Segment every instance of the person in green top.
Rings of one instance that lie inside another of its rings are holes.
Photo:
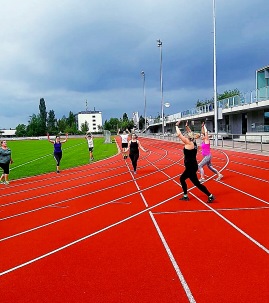
[[[4,139],[2,142],[1,140],[0,155],[0,168],[4,169],[3,170],[3,173],[0,178],[0,182],[5,184],[8,185],[9,183],[8,179],[9,173],[9,165],[13,163],[13,161],[11,157],[11,150],[7,147],[7,143]]]

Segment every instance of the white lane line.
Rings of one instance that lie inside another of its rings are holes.
[[[228,187],[234,190],[244,194],[245,195],[246,195],[263,203],[268,204],[269,204],[269,202],[265,200],[259,198],[255,196],[244,191],[234,187],[228,184],[223,182],[224,181],[217,181],[222,184],[223,184],[223,185]]]
[[[101,208],[110,204],[117,203],[117,201],[115,200],[113,200],[108,202],[89,208],[84,210],[73,214],[47,223],[42,225],[37,226],[33,228],[20,232],[16,234],[11,235],[7,237],[3,238],[0,239],[0,242],[3,242],[10,239],[26,234],[46,227],[69,219],[86,213],[96,209]],[[131,204],[129,203],[119,202],[118,203],[127,204]]]
[[[230,169],[226,169],[229,171],[233,173],[234,173],[250,178],[263,182],[269,183],[269,181],[264,179],[260,178],[247,174],[237,171]]]
[[[209,209],[204,209],[202,210],[186,210],[172,211],[154,212],[153,213],[154,215],[171,214],[191,213],[209,212],[213,212]],[[233,208],[219,208],[215,210],[220,211],[240,211],[251,210],[255,211],[260,210],[269,209],[269,207],[265,207],[267,206],[263,207],[251,207]]]
[[[230,225],[247,238],[268,254],[269,254],[269,249],[268,249],[261,244],[250,236],[236,225],[229,220],[221,214],[216,210],[209,205],[209,204],[202,201],[202,200],[192,193],[189,193],[193,196],[218,216],[224,220],[224,221]]]
[[[52,205],[58,205],[62,203],[63,203],[91,195],[103,191],[132,182],[132,180],[130,180],[108,187],[104,187],[101,189],[85,194],[71,198],[60,201],[56,203],[51,204],[40,207],[24,212],[20,213],[10,216],[2,218],[0,218],[0,222],[1,221],[28,214],[37,211],[44,209],[51,206]],[[14,202],[13,202],[6,204],[0,205],[0,207],[8,206],[11,205],[24,202],[38,198],[51,195],[53,193],[52,192],[33,197],[28,198]],[[160,170],[138,177],[139,178],[144,178],[155,174],[164,169],[174,166],[174,162],[168,166],[163,168]],[[164,183],[168,182],[173,179],[169,179],[156,184],[152,186],[143,189],[142,191],[144,191],[155,187]],[[79,185],[75,186],[53,192],[54,193],[57,193],[61,191],[69,190],[75,188],[79,187],[82,185]],[[111,176],[105,179],[113,178],[116,176]],[[99,182],[99,179],[98,181],[90,182],[89,184],[97,182]],[[84,187],[87,184],[83,184]],[[178,177],[176,176],[177,177],[172,177],[174,178]],[[132,193],[134,194],[138,193],[136,192],[137,193]]]
[[[188,285],[177,263],[170,248],[165,239],[151,211],[150,210],[149,214],[152,220],[155,227],[168,255],[172,264],[181,283],[188,298],[189,302],[194,303],[196,302]]]
[[[128,217],[114,223],[110,225],[92,233],[88,235],[78,239],[65,245],[40,256],[23,263],[20,264],[16,266],[6,270],[2,272],[0,272],[0,276],[2,276],[16,270],[26,266],[44,258],[54,254],[65,249],[78,243],[88,239],[94,236],[112,228],[132,219],[146,212],[147,212],[153,208],[161,205],[169,201],[175,197],[170,197],[170,198],[158,203],[158,204],[143,210],[132,215]],[[107,203],[108,204],[111,202]]]

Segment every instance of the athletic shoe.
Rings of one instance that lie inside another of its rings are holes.
[[[9,181],[4,181],[5,186],[6,185],[9,185]]]
[[[92,161],[95,159],[92,157],[91,160]]]
[[[215,197],[211,194],[208,198],[207,202],[210,203],[212,203],[215,199]]]
[[[137,174],[136,170],[135,172],[134,170],[134,174]]]
[[[188,196],[186,197],[187,196],[183,196],[180,198],[178,199],[184,201],[189,201],[190,200]]]
[[[199,181],[200,183],[205,182],[205,178],[200,178]]]
[[[221,174],[219,174],[218,179],[217,177],[216,181],[220,181],[223,177],[223,175]]]
[[[58,170],[55,172],[60,173],[60,171]]]

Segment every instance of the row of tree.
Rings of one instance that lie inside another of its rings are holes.
[[[28,120],[28,125],[23,124],[19,124],[16,128],[16,136],[20,137],[29,136],[43,136],[49,133],[55,135],[61,133],[67,133],[76,134],[81,133],[77,128],[75,115],[70,111],[68,117],[63,116],[61,119],[57,119],[53,110],[47,112],[44,98],[41,98],[39,105],[39,114],[31,114],[29,122]]]
[[[240,91],[237,89],[232,89],[234,90],[225,91],[221,94],[217,94],[217,101],[225,99],[239,95],[241,95]],[[197,100],[196,105],[196,107],[202,106],[207,104],[215,102],[214,101],[214,97],[210,98],[212,99],[201,100]]]
[[[28,125],[23,124],[19,124],[16,128],[16,136],[20,137],[27,136],[43,136],[47,133],[54,135],[61,133],[78,134],[82,134],[86,133],[89,129],[88,123],[85,121],[81,126],[81,131],[79,131],[75,116],[70,110],[68,117],[63,116],[61,119],[57,119],[53,110],[49,110],[49,112],[47,112],[44,98],[41,97],[39,105],[39,114],[31,114],[29,122],[28,120]],[[104,127],[100,126],[98,131],[101,132],[103,129],[111,131],[111,133],[117,133],[118,129],[124,130],[128,129],[130,130],[136,128],[141,130],[145,128],[145,121],[144,117],[140,116],[138,125],[135,125],[133,119],[129,119],[127,114],[124,113],[122,118],[110,118],[110,120],[106,120],[103,126]],[[235,90],[226,91],[222,94],[217,94],[217,99],[220,100],[232,97],[241,94],[238,89],[233,89]],[[214,103],[214,99],[200,101],[199,99],[196,104],[197,107],[210,103]]]
[[[106,120],[103,127],[105,130],[109,130],[112,134],[114,133],[115,135],[119,129],[122,131],[127,130],[125,129],[131,130],[135,128],[140,128],[140,127],[143,122],[144,121],[140,121],[139,120],[139,125],[135,125],[133,119],[129,119],[127,114],[125,113],[124,113],[122,118],[118,119],[119,118],[110,118],[110,120]],[[141,116],[140,119],[141,120],[141,118],[144,120]]]
[[[31,136],[43,136],[48,133],[52,135],[56,135],[61,133],[78,134],[85,134],[89,130],[89,126],[87,122],[81,124],[81,132],[78,128],[76,120],[75,114],[70,111],[68,117],[63,116],[60,120],[56,118],[54,110],[50,110],[47,112],[44,98],[41,98],[39,105],[39,113],[31,115],[27,125],[23,124],[19,124],[16,128],[16,136],[20,137]],[[124,113],[121,119],[116,118],[112,118],[108,121],[106,120],[103,127],[99,126],[98,132],[102,132],[103,129],[111,131],[113,133],[117,133],[118,129],[124,130],[127,129],[131,129],[135,128],[134,121],[129,119],[126,113]],[[144,118],[140,117],[139,123],[142,129],[144,122]]]

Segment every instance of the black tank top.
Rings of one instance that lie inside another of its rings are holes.
[[[139,153],[139,150],[137,141],[133,142],[134,141],[131,141],[130,146],[130,152],[131,154],[135,154]]]
[[[189,150],[184,147],[183,151],[184,153],[184,163],[185,165],[189,165],[196,164],[197,166],[197,161],[196,157],[197,153],[197,146],[196,142],[192,142],[194,143],[194,149]]]

